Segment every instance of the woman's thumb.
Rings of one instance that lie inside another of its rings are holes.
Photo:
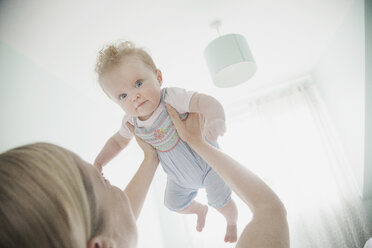
[[[127,122],[126,125],[129,129],[132,134],[134,134],[134,127],[131,123]]]
[[[171,119],[176,126],[177,128],[180,122],[181,121],[177,111],[171,106],[168,104],[166,104],[166,108]]]

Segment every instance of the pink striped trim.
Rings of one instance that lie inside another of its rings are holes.
[[[160,152],[168,152],[175,148],[179,142],[180,140],[180,139],[179,137],[175,145],[169,149],[165,151],[157,150]]]

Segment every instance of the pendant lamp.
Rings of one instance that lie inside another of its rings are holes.
[[[215,85],[222,88],[232,87],[238,85],[247,81],[255,74],[257,67],[246,40],[241,34],[227,34],[226,35],[220,36],[209,43],[205,49],[204,54],[212,79]],[[219,33],[218,27],[222,24],[219,20],[211,23],[211,27],[215,27]]]

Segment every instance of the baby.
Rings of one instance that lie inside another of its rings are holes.
[[[208,207],[194,200],[199,188],[205,188],[208,200],[208,204],[215,208],[225,217],[227,224],[224,242],[237,242],[237,208],[231,197],[231,190],[217,174],[190,146],[179,137],[165,107],[166,103],[175,108],[180,114],[181,119],[187,118],[188,112],[195,112],[203,114],[206,120],[205,132],[207,141],[217,148],[217,138],[225,132],[225,115],[221,104],[211,96],[175,87],[162,88],[162,73],[155,65],[149,54],[141,48],[135,47],[133,43],[127,41],[114,45],[110,45],[99,52],[96,68],[100,85],[109,98],[120,106],[125,112],[120,129],[106,143],[96,159],[94,164],[99,170],[128,145],[133,136],[126,124],[128,122],[133,125],[136,135],[153,146],[156,150],[163,169],[167,174],[167,182],[164,200],[166,207],[173,211],[184,214],[197,214],[197,231],[201,232],[204,227]]]

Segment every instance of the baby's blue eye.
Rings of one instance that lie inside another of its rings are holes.
[[[119,95],[119,99],[122,100],[126,98],[127,94],[125,93],[123,93]]]
[[[143,83],[142,80],[138,80],[135,85],[136,87],[140,87]]]

